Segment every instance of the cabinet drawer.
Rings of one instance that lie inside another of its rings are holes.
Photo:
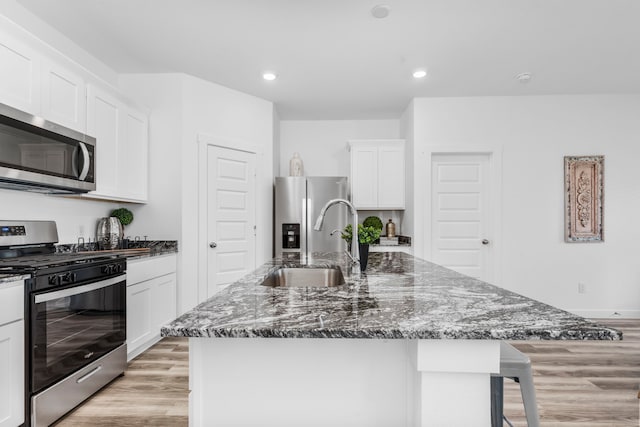
[[[157,277],[176,272],[176,254],[168,254],[168,255],[156,256],[149,258],[127,261],[127,286]]]
[[[24,280],[20,280],[9,284],[3,283],[0,288],[0,326],[14,321],[23,319],[24,315]]]

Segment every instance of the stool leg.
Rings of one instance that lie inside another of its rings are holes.
[[[503,427],[503,377],[497,376],[496,377],[492,376],[490,380],[491,380],[491,427]]]
[[[531,368],[529,368],[519,376],[519,380],[522,398],[523,400],[528,427],[539,427],[539,418],[536,397]]]

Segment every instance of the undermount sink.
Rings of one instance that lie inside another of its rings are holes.
[[[302,268],[293,268],[283,267],[274,271],[265,278],[261,285],[272,287],[335,287],[345,285],[344,277],[339,267],[321,268],[308,267]]]

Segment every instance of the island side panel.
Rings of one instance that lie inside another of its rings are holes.
[[[275,339],[191,338],[189,342],[191,387],[190,406],[190,427],[223,426],[300,427],[324,427],[337,424],[343,427],[363,427],[414,426],[414,383],[418,373],[414,370],[409,375],[410,353],[415,353],[415,346],[407,340],[310,339]]]
[[[416,405],[420,410],[416,424],[422,427],[433,426],[458,426],[491,427],[490,396],[490,377],[492,373],[497,374],[500,370],[500,341],[494,340],[418,340],[416,348],[416,367],[420,375],[419,396],[416,396]]]

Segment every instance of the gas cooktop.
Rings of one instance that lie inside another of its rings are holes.
[[[8,270],[20,272],[31,272],[37,270],[56,267],[99,263],[119,257],[113,254],[85,254],[81,253],[57,253],[47,254],[29,255],[6,258],[0,258],[0,270]]]

